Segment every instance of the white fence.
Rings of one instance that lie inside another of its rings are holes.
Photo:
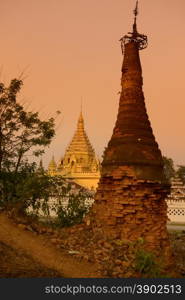
[[[167,213],[168,211],[168,217],[171,222],[178,223],[185,223],[185,202],[184,200],[180,200],[169,199],[165,200],[167,201],[168,208]]]

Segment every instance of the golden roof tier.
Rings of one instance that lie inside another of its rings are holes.
[[[69,146],[66,151],[66,155],[68,153],[77,153],[81,152],[88,153],[88,155],[93,156],[95,155],[94,149],[92,147],[89,140],[84,128],[84,121],[83,116],[81,111],[80,114],[78,121],[76,131]]]
[[[67,178],[74,179],[74,182],[81,185],[86,188],[91,189],[96,189],[99,180],[100,174],[100,164],[99,160],[96,156],[93,148],[85,131],[84,125],[84,121],[83,116],[81,111],[77,124],[77,128],[73,137],[70,143],[65,152],[64,157],[61,158],[57,167],[57,169],[54,175],[60,175]],[[51,170],[48,169],[49,175]]]
[[[54,155],[53,155],[48,167],[48,171],[50,175],[54,175],[55,174],[57,169],[57,165],[55,161]]]

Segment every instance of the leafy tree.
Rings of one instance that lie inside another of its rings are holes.
[[[180,178],[185,185],[185,166],[183,165],[179,165],[176,173]]]
[[[37,173],[36,168],[36,163],[26,163],[15,175],[15,172],[0,172],[0,181],[2,185],[1,188],[0,201],[0,205],[7,209],[11,209],[14,207],[19,213],[24,214],[26,213],[26,209],[30,206],[34,209],[40,206],[39,202],[42,198],[45,201],[47,201],[49,197],[49,191],[47,190],[48,184],[48,178],[43,174]]]
[[[22,166],[25,162],[25,156],[28,152],[34,156],[38,156],[44,153],[44,147],[49,145],[55,133],[54,128],[54,120],[55,119],[51,118],[47,121],[41,121],[39,118],[38,113],[28,112],[17,102],[17,95],[19,92],[23,83],[21,80],[13,79],[8,87],[6,88],[3,83],[0,83],[0,171],[4,171],[13,172],[17,173]]]
[[[8,87],[5,87],[3,83],[0,83],[0,204],[10,206],[8,205],[18,203],[19,210],[24,211],[27,204],[27,199],[32,200],[40,197],[40,194],[46,190],[47,177],[36,172],[36,164],[28,161],[27,156],[28,155],[35,157],[44,153],[44,148],[49,145],[55,133],[54,126],[54,119],[52,118],[46,121],[40,120],[38,113],[28,112],[17,102],[17,96],[23,84],[22,80],[13,79]]]
[[[174,163],[172,159],[167,157],[163,156],[164,166],[164,170],[167,180],[170,181],[172,177],[176,176],[175,175]]]

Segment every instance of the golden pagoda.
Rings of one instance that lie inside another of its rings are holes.
[[[48,167],[48,173],[52,176],[56,175],[57,167],[57,165],[54,158],[54,155],[53,155]]]
[[[91,189],[96,189],[99,181],[100,175],[100,162],[96,155],[94,150],[85,131],[84,126],[84,121],[83,116],[81,110],[77,124],[77,128],[71,142],[67,148],[64,155],[60,160],[58,166],[55,162],[53,157],[48,167],[48,173],[52,176],[56,175],[60,175],[69,179],[71,179],[78,184],[86,188]]]

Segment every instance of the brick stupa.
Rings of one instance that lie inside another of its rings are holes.
[[[146,110],[144,97],[142,88],[143,82],[139,51],[147,47],[147,37],[138,33],[136,23],[136,19],[138,10],[136,4],[133,32],[126,35],[121,39],[122,50],[124,54],[121,83],[122,89],[120,97],[119,108],[116,122],[112,136],[104,153],[102,165],[101,177],[90,216],[94,232],[99,229],[103,232],[104,236],[117,239],[128,240],[132,242],[142,238],[145,242],[146,249],[156,254],[164,257],[163,261],[167,264],[171,261],[171,252],[168,234],[166,229],[167,215],[167,206],[165,200],[170,188],[166,181],[163,169],[163,162],[162,155],[154,136]]]

